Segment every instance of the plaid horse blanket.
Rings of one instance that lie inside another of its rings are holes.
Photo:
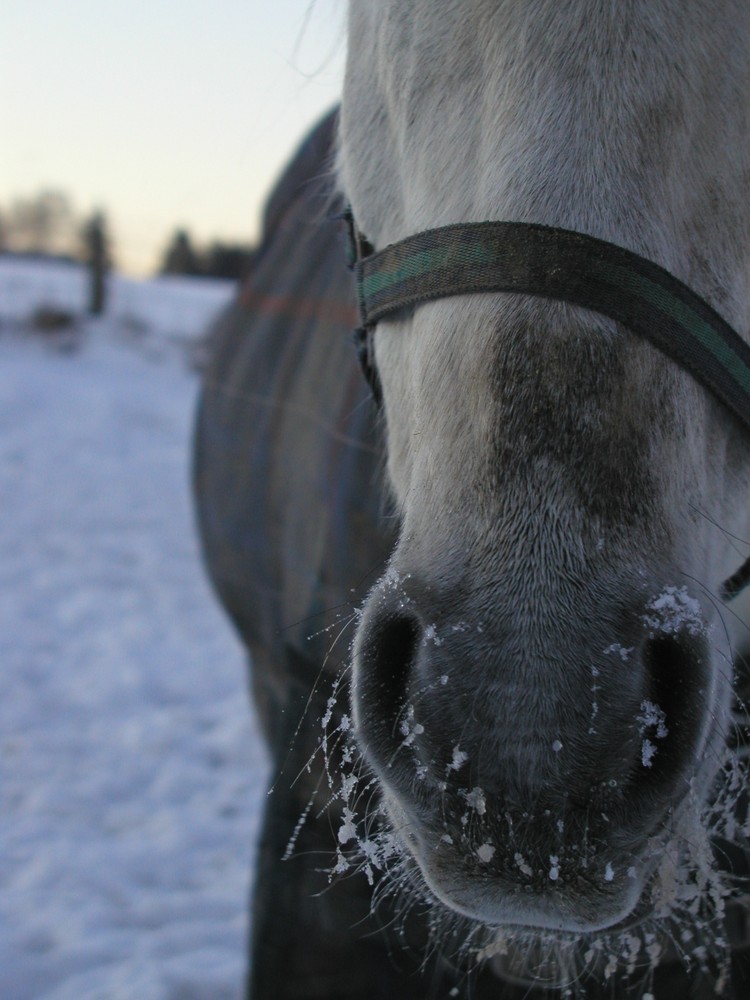
[[[384,515],[381,447],[376,410],[358,365],[351,335],[357,321],[353,276],[346,266],[342,205],[334,189],[330,162],[337,115],[335,110],[307,137],[271,195],[265,213],[263,238],[251,272],[236,298],[212,329],[195,434],[194,487],[206,562],[217,592],[252,654],[260,703],[284,698],[285,672],[295,663],[301,671],[338,670],[347,657],[351,628],[337,643],[336,638],[383,567],[394,540]]]
[[[219,596],[250,652],[255,703],[271,754],[274,791],[266,807],[256,867],[248,996],[255,1000],[300,1000],[319,996],[332,1000],[388,1000],[399,993],[400,971],[390,969],[385,945],[370,914],[370,890],[364,878],[329,884],[324,862],[333,858],[333,808],[298,823],[325,782],[318,750],[332,679],[348,661],[356,608],[380,574],[395,540],[382,489],[383,454],[377,412],[358,364],[351,335],[357,321],[353,275],[347,268],[340,199],[334,193],[330,163],[336,122],[335,111],[304,142],[267,203],[262,241],[251,272],[232,304],[212,328],[194,436],[194,494],[206,565]],[[286,847],[295,826],[299,828],[293,853]],[[373,993],[373,970],[382,968],[377,989]],[[348,710],[342,696],[334,714]]]

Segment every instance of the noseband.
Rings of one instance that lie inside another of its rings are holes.
[[[616,245],[574,231],[526,223],[493,221],[452,225],[417,233],[376,253],[358,231],[349,210],[350,260],[356,279],[360,326],[355,335],[361,366],[377,401],[381,395],[372,349],[372,333],[378,321],[419,304],[452,295],[485,292],[522,293],[562,301],[601,313],[647,339],[704,385],[750,432],[750,348],[708,303],[660,266]],[[750,581],[750,558],[721,587],[723,600],[734,598]]]

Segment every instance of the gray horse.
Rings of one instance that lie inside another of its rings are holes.
[[[266,997],[615,996],[746,996],[743,885],[748,827],[744,746],[732,717],[734,661],[748,644],[747,601],[724,608],[750,578],[750,561],[737,573],[750,507],[750,128],[750,7],[740,0],[465,0],[350,0],[348,60],[339,123],[330,118],[309,140],[272,198],[256,270],[215,333],[198,428],[196,471],[201,525],[211,574],[252,655],[254,686],[275,764],[255,900],[251,996]],[[346,204],[354,274],[345,269],[335,218]],[[369,398],[346,340],[352,326],[374,402]]]
[[[547,981],[559,979],[557,947],[524,931],[514,943],[485,947],[488,963],[475,962],[480,948],[466,949],[472,927],[443,919],[442,905],[404,878],[402,858],[391,872],[386,859],[375,874],[387,887],[378,894],[354,862],[342,875],[334,872],[347,816],[346,775],[356,773],[372,825],[381,823],[378,791],[369,787],[361,759],[347,765],[348,674],[352,638],[362,600],[384,571],[397,538],[397,525],[384,484],[384,451],[378,411],[359,369],[350,333],[357,320],[352,275],[346,264],[340,201],[333,186],[331,167],[336,117],[333,113],[305,141],[268,203],[263,242],[252,274],[213,331],[196,429],[195,488],[206,562],[221,599],[251,653],[253,691],[272,758],[273,774],[257,864],[248,996],[256,1000],[380,1000],[416,1000],[454,996],[522,998],[561,997],[571,990],[587,997],[713,997],[721,962],[690,960],[685,948],[667,948],[656,963],[645,954],[604,977],[597,964],[583,958],[597,935],[565,940],[568,984]],[[745,930],[741,909],[727,910],[736,996],[743,997]],[[450,744],[447,776],[461,772],[464,751]],[[465,793],[473,823],[482,798]],[[393,703],[394,728],[405,720],[402,708]],[[742,854],[732,852],[734,871],[744,872]],[[376,844],[378,834],[351,839]],[[626,666],[622,649],[611,654]],[[397,740],[409,747],[407,730]],[[724,862],[732,848],[722,843]],[[385,687],[382,700],[396,699]]]

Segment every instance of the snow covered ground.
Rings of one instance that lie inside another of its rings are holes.
[[[76,335],[34,332],[27,319],[40,306],[80,311],[85,287],[79,269],[0,259],[0,883],[0,999],[9,1000],[236,1000],[240,995],[245,959],[251,855],[268,770],[247,699],[244,655],[204,579],[193,525],[189,486],[189,440],[198,381],[185,350],[232,291],[230,285],[195,281],[114,282],[107,318],[85,323]]]

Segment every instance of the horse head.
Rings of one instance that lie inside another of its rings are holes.
[[[653,886],[664,857],[699,838],[699,813],[721,765],[731,698],[732,650],[717,594],[738,561],[733,536],[746,536],[750,465],[747,431],[690,373],[624,326],[597,312],[527,294],[486,292],[441,298],[384,318],[371,337],[387,439],[387,477],[400,524],[399,543],[362,611],[354,646],[353,707],[358,741],[380,784],[388,818],[419,878],[446,907],[481,923],[585,934],[626,924],[654,904]],[[613,4],[599,0],[472,0],[467,4],[436,0],[350,0],[348,60],[341,117],[339,175],[359,228],[376,250],[424,230],[455,223],[506,220],[560,227],[607,240],[659,264],[707,300],[744,338],[750,329],[750,142],[746,96],[750,87],[750,10],[737,0],[687,5],[670,0]]]

